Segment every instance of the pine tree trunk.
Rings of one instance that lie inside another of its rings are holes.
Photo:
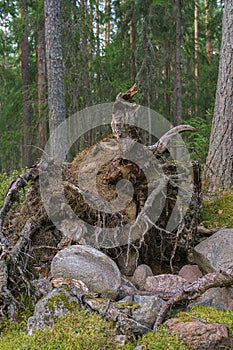
[[[206,54],[209,64],[211,60],[211,44],[210,37],[209,20],[209,0],[204,0],[205,10],[205,20],[206,30],[205,34],[206,38]]]
[[[38,31],[37,42],[37,67],[38,71],[37,80],[38,91],[37,92],[38,112],[38,116],[39,120],[38,125],[38,143],[40,148],[43,149],[47,142],[47,120],[45,112],[46,100],[46,70],[45,47],[45,33],[44,22],[40,27]]]
[[[181,0],[176,0],[175,5],[176,3],[176,40],[175,61],[175,72],[174,93],[174,105],[173,118],[173,122],[174,126],[176,126],[182,123],[182,90],[181,69]]]
[[[195,65],[194,69],[195,83],[195,113],[198,113],[198,106],[197,102],[198,98],[198,88],[199,90],[198,81],[199,70],[198,63],[198,0],[196,0],[194,3],[194,53]]]
[[[135,25],[136,27],[135,18],[135,4],[136,3],[132,2],[131,7],[130,27],[130,53],[131,57],[130,58],[131,76],[132,82],[134,82],[136,75],[135,55],[136,47],[136,30]]]
[[[46,56],[47,77],[48,83],[48,95],[49,117],[49,122],[50,136],[60,124],[65,122],[66,114],[65,106],[64,85],[63,60],[62,55],[61,33],[60,12],[60,0],[44,0],[45,26]],[[66,127],[61,130],[61,134],[54,138],[50,145],[50,152],[53,157],[61,156],[63,159],[66,148],[67,140]]]
[[[226,0],[224,10],[223,19],[221,52],[220,56],[218,82],[217,87],[215,105],[210,141],[209,153],[207,158],[206,171],[207,181],[209,181],[209,189],[214,190],[219,187],[223,189],[229,189],[233,184],[233,101],[233,50],[233,0]]]
[[[22,110],[23,116],[22,115],[23,123],[23,130],[24,134],[22,155],[23,157],[22,165],[30,167],[32,164],[32,112],[30,94],[30,84],[29,61],[29,51],[28,32],[26,23],[24,23],[24,29],[22,41],[20,46],[21,56],[21,69],[22,83],[23,105],[23,112]],[[24,22],[27,18],[27,0],[23,0],[21,3],[21,17]]]

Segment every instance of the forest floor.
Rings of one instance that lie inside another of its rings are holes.
[[[111,322],[107,322],[97,315],[84,310],[80,310],[75,314],[70,314],[59,319],[52,330],[36,331],[32,337],[25,334],[28,317],[32,315],[34,307],[33,299],[28,297],[22,296],[21,304],[27,305],[18,318],[17,323],[11,322],[7,319],[3,319],[0,324],[0,349],[4,350],[19,349],[17,350],[30,349],[43,349],[41,350],[60,349],[68,350],[75,349],[125,349],[132,350],[137,346],[142,345],[141,349],[188,349],[188,347],[180,340],[176,334],[169,334],[164,326],[160,327],[156,332],[150,332],[139,338],[133,342],[122,345],[116,337],[116,332]],[[220,192],[213,194],[204,194],[204,206],[202,210],[202,218],[204,226],[209,227],[233,227],[233,191]],[[177,316],[186,321],[197,319],[201,319],[210,323],[225,323],[229,329],[231,335],[233,335],[233,310],[229,311],[218,311],[209,307],[198,306],[171,316]],[[3,202],[4,197],[10,182],[16,177],[16,172],[11,177],[0,173],[0,208]]]

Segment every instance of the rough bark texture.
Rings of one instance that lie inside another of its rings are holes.
[[[131,54],[130,61],[131,77],[132,81],[134,81],[136,76],[137,71],[136,70],[135,54],[136,48],[136,32],[135,13],[135,4],[133,1],[131,5],[130,24],[130,46]]]
[[[175,62],[175,72],[174,93],[174,105],[173,122],[175,126],[176,126],[182,123],[182,92],[181,71],[181,2],[180,0],[176,0],[176,41]]]
[[[22,81],[23,103],[23,109],[22,113],[24,137],[23,142],[23,149],[22,151],[23,159],[22,166],[32,166],[32,137],[31,133],[32,129],[32,112],[30,98],[30,86],[29,63],[29,51],[28,34],[27,25],[28,24],[24,23],[24,31],[20,49],[21,49],[21,69]],[[24,22],[27,17],[27,0],[23,0],[21,4],[21,17]]]
[[[37,42],[37,59],[38,77],[37,75],[38,93],[37,97],[38,105],[38,119],[39,117],[38,126],[38,143],[40,148],[42,149],[45,147],[47,140],[47,119],[45,114],[46,94],[46,70],[45,47],[45,32],[44,23],[41,23],[38,31]]]
[[[195,106],[195,113],[198,113],[198,105],[197,103],[199,86],[198,85],[199,66],[198,65],[198,52],[199,48],[198,35],[198,1],[195,1],[194,6],[194,53],[195,65],[194,69],[195,83]]]
[[[204,0],[205,12],[205,22],[206,28],[205,32],[206,38],[206,55],[208,59],[209,64],[211,60],[212,51],[211,48],[210,34],[209,23],[209,0]]]
[[[65,108],[64,85],[63,64],[61,38],[60,9],[60,0],[45,0],[44,3],[45,25],[46,55],[46,59],[48,83],[48,94],[49,116],[50,135],[58,126],[58,125],[65,121],[65,117],[66,113]],[[60,134],[53,138],[52,142],[50,143],[51,149],[51,155],[57,157],[59,152],[63,156],[66,143],[66,131],[64,127]]]
[[[232,80],[233,72],[233,0],[226,0],[225,4],[223,17],[222,42],[219,69],[219,73],[217,87],[214,114],[210,139],[210,146],[207,161],[207,166],[206,173],[209,184],[209,190],[214,190],[219,187],[225,189],[227,189],[231,187],[233,183],[233,111],[232,107],[233,103],[233,78]]]

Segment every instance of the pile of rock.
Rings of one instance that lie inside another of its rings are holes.
[[[54,318],[75,310],[77,306],[81,304],[99,312],[105,318],[114,320],[120,332],[124,333],[126,329],[130,329],[134,334],[142,334],[152,329],[161,308],[168,299],[174,297],[177,293],[209,272],[225,272],[233,262],[233,229],[222,229],[200,243],[194,249],[194,264],[185,266],[180,270],[179,275],[165,274],[155,276],[147,265],[141,265],[136,268],[132,277],[127,279],[121,275],[120,270],[112,259],[95,248],[84,245],[75,245],[65,248],[57,253],[52,262],[51,267],[52,279],[46,278],[34,282],[38,296],[44,295],[36,305],[34,315],[28,319],[28,333],[32,334],[34,329],[52,326]],[[193,349],[217,349],[221,346],[230,350],[233,346],[233,341],[229,336],[227,326],[220,324],[209,324],[197,319],[191,322],[182,322],[178,319],[171,319],[165,322],[169,330],[178,332],[183,341]],[[207,291],[190,305],[200,304],[214,307],[218,309],[233,310],[233,287],[223,288],[216,287]]]

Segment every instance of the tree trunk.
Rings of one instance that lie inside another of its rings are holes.
[[[206,39],[206,54],[209,64],[211,60],[211,45],[210,38],[209,21],[209,0],[204,0],[205,10],[205,21],[206,29],[205,33]]]
[[[45,0],[44,3],[45,25],[46,56],[46,58],[48,85],[48,94],[49,116],[49,120],[50,136],[60,124],[65,122],[66,114],[65,106],[64,85],[63,60],[62,55],[61,33],[60,14],[60,0]],[[60,155],[63,159],[65,155],[67,140],[66,127],[63,127],[59,135],[57,133],[50,144],[50,151],[52,156],[56,158]]]
[[[22,115],[23,123],[23,128],[24,134],[22,155],[23,157],[23,166],[32,166],[32,112],[30,94],[30,84],[29,61],[29,50],[28,35],[27,24],[24,22],[27,18],[27,0],[23,0],[21,3],[21,17],[23,22],[24,28],[23,36],[22,41],[20,46],[21,56],[21,69],[22,83],[23,105],[23,117]]]
[[[173,124],[176,126],[182,123],[182,91],[181,70],[181,0],[176,0],[175,5],[176,3],[176,40],[175,61],[175,72],[174,93],[174,107]]]
[[[109,0],[105,0],[105,14],[106,18],[104,24],[104,48],[106,49],[107,44],[109,43],[110,35],[110,19],[111,11],[110,2]]]
[[[171,71],[170,58],[170,44],[171,43],[167,42],[165,44],[166,58],[165,58],[164,77],[166,90],[164,94],[164,98],[166,114],[167,117],[170,116],[171,112],[171,96],[169,92],[170,82]]]
[[[130,58],[131,76],[132,82],[134,82],[136,75],[135,55],[136,47],[136,31],[135,24],[136,26],[135,19],[135,2],[132,2],[131,7],[130,27],[130,53],[131,57]]]
[[[45,112],[46,100],[46,70],[45,47],[45,32],[44,23],[42,23],[38,31],[37,42],[37,65],[38,73],[37,80],[38,90],[37,94],[38,108],[38,116],[39,120],[38,125],[38,143],[40,148],[43,150],[47,142],[47,120]]]
[[[222,40],[220,59],[219,66],[219,71],[214,112],[210,141],[209,153],[207,158],[206,169],[207,181],[209,181],[209,190],[214,190],[219,187],[223,189],[229,189],[233,184],[233,111],[232,107],[233,103],[233,82],[232,78],[233,74],[233,53],[232,49],[233,45],[233,0],[226,0],[223,15]]]
[[[195,113],[198,113],[198,106],[197,102],[198,98],[198,76],[199,74],[198,69],[199,71],[198,62],[198,0],[194,2],[194,53],[195,65],[194,69],[195,83]]]

